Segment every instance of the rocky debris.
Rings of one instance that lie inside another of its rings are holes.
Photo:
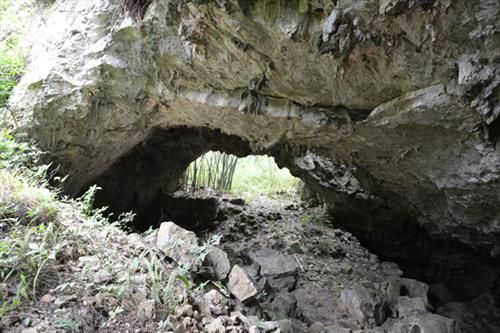
[[[298,266],[296,260],[291,256],[285,256],[277,251],[270,248],[263,248],[256,251],[250,252],[247,255],[250,260],[260,266],[260,275],[264,277],[271,276],[277,276],[292,275],[296,274],[298,270]]]
[[[156,238],[156,245],[164,252],[166,256],[172,259],[180,265],[188,265],[193,268],[199,267],[199,262],[198,255],[195,251],[198,245],[198,237],[192,232],[184,229],[172,222],[163,222],[159,227]]]
[[[379,4],[379,12],[382,16],[383,14],[390,15],[397,15],[401,13],[405,10],[408,9],[408,0],[381,0]]]
[[[395,322],[393,320],[389,320],[381,328],[387,332],[393,333],[406,332],[412,332],[431,333],[435,332],[446,333],[459,333],[460,330],[456,322],[452,319],[446,318],[442,316],[430,313],[417,312],[410,314]]]
[[[225,279],[231,270],[231,265],[227,253],[218,248],[214,247],[207,254],[203,263],[204,266],[208,266],[211,268],[210,272],[209,277],[211,277],[215,280],[221,281]]]
[[[40,302],[45,303],[51,303],[55,301],[56,299],[53,295],[49,294],[46,294],[40,298]]]
[[[244,270],[240,266],[234,265],[229,275],[227,286],[231,292],[239,301],[243,302],[250,299],[257,294],[257,290],[253,282]]]
[[[381,309],[383,305],[363,286],[359,284],[357,284],[351,288],[345,289],[341,292],[339,306],[346,309],[349,313],[358,323],[363,324],[370,321],[372,325],[376,323],[379,325],[386,319],[382,317]]]
[[[463,325],[463,319],[446,314],[432,306],[428,299],[429,286],[422,282],[404,277],[399,265],[389,262],[380,262],[377,256],[366,251],[350,233],[334,228],[318,225],[316,221],[323,221],[320,208],[294,211],[286,210],[283,204],[283,222],[271,222],[260,212],[261,208],[248,207],[245,214],[228,215],[226,220],[216,232],[222,236],[222,245],[232,262],[242,263],[241,269],[257,291],[250,302],[245,302],[245,311],[276,321],[285,318],[289,319],[289,332],[398,332],[415,330],[421,332],[452,332]],[[496,332],[487,325],[482,324],[484,332]],[[304,216],[305,212],[315,217]]]
[[[204,301],[199,303],[200,312],[206,316],[215,315],[215,316],[224,315],[228,314],[229,310],[229,300],[219,292],[214,289],[202,295],[202,300]]]
[[[169,282],[166,277],[174,276],[177,265],[164,260],[163,248],[155,248],[159,235],[154,240],[141,236],[126,237],[117,233],[100,233],[94,236],[97,244],[113,247],[113,252],[93,252],[71,259],[71,285],[62,285],[42,296],[36,311],[27,316],[21,312],[16,316],[2,316],[1,325],[17,332],[31,327],[39,332],[53,331],[54,323],[76,325],[86,331],[112,332],[141,330],[147,332],[230,332],[351,333],[355,332],[388,333],[415,332],[426,333],[458,333],[458,326],[467,328],[463,332],[497,333],[500,314],[491,296],[485,295],[468,304],[451,302],[430,312],[431,306],[427,298],[428,286],[424,283],[403,277],[397,265],[380,261],[360,245],[356,238],[345,231],[315,224],[321,215],[320,209],[291,211],[282,209],[282,220],[270,220],[265,207],[253,207],[249,205],[245,216],[253,216],[254,224],[244,228],[245,232],[234,232],[235,224],[246,224],[242,214],[229,215],[216,232],[221,234],[224,251],[214,251],[226,264],[235,263],[227,279],[226,285],[233,298],[220,282],[207,282],[193,270],[181,278],[194,280],[186,284],[179,279],[172,282],[169,301],[160,302],[150,289],[154,286],[164,291]],[[167,224],[161,232],[171,228],[167,244],[179,244],[181,240],[194,241],[192,233],[177,226]],[[141,264],[148,256],[157,256],[160,260],[155,262],[165,278],[152,285],[152,277]],[[343,250],[343,256],[318,255],[318,250],[328,239],[332,248]],[[178,247],[179,255],[191,255],[192,246]],[[120,288],[125,295],[119,297],[106,291]],[[105,273],[113,276],[111,280],[97,278]],[[111,263],[107,259],[113,253],[120,253]],[[186,288],[199,282],[203,281],[198,288]],[[124,256],[130,256],[131,261],[120,262]],[[211,239],[213,235],[207,234],[199,240]],[[145,257],[144,244],[150,246]],[[341,269],[347,265],[351,266],[349,270]],[[316,218],[310,218],[310,214],[317,214]]]
[[[233,198],[229,200],[229,203],[234,205],[243,206],[246,204],[244,199],[240,198]]]

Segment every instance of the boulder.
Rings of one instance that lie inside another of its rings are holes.
[[[200,265],[198,257],[200,255],[195,251],[198,245],[198,237],[193,233],[195,232],[188,231],[178,226],[172,222],[162,222],[157,233],[156,242],[157,247],[161,249],[166,256],[172,259],[180,265],[186,265],[193,269]]]
[[[254,285],[254,284],[245,271],[239,266],[235,265],[230,272],[228,281],[227,286],[230,291],[239,301],[243,302],[249,300],[257,294],[257,290]]]
[[[400,296],[397,301],[397,308],[398,318],[404,318],[410,316],[414,312],[427,312],[425,301],[420,297],[411,298],[407,296]]]
[[[400,290],[402,295],[407,294],[411,298],[421,298],[427,309],[433,309],[429,301],[427,296],[429,287],[426,283],[412,279],[404,278],[400,278],[396,280],[402,285]]]
[[[386,332],[391,333],[411,332],[412,333],[457,333],[461,332],[455,320],[427,312],[414,312],[413,314],[409,315],[405,318],[397,321],[388,320],[382,327]]]
[[[293,275],[297,273],[298,267],[296,260],[291,256],[286,256],[275,250],[268,248],[264,248],[250,253],[248,253],[248,258],[253,262],[260,266],[260,275],[265,277],[268,276],[274,276]]]
[[[213,247],[209,252],[205,258],[203,264],[212,268],[213,275],[212,276],[214,279],[220,281],[225,279],[229,273],[231,269],[230,262],[227,253],[217,247]]]
[[[371,290],[369,290],[360,284],[355,284],[353,287],[342,290],[340,296],[338,305],[341,309],[345,309],[359,324],[364,324],[369,322],[373,324],[383,322],[384,318],[380,318],[384,315],[379,311],[382,305],[376,294]]]

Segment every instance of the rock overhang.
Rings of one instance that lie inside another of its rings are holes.
[[[208,2],[152,1],[142,19],[134,20],[121,12],[121,0],[79,2],[79,12],[65,11],[69,5],[63,2],[55,4],[57,18],[71,23],[40,39],[37,54],[11,100],[11,107],[20,125],[18,132],[31,136],[60,163],[62,172],[70,174],[67,191],[78,194],[87,185],[109,176],[130,153],[150,143],[152,133],[187,128],[237,137],[246,142],[251,153],[268,152],[325,196],[340,219],[366,232],[398,220],[423,227],[432,238],[455,240],[494,258],[500,253],[500,185],[500,157],[498,151],[498,114],[494,105],[498,98],[498,65],[494,59],[498,48],[497,33],[486,27],[498,25],[498,6],[484,1],[420,2],[401,1],[395,10],[386,9],[386,2],[348,1],[334,7],[328,1],[297,1],[282,3],[227,1]],[[298,161],[311,158],[312,154],[320,159],[313,171],[304,169]],[[478,8],[477,15],[468,10],[468,6]]]

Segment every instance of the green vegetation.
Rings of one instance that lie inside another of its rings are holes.
[[[266,155],[262,156],[249,156],[238,160],[238,165],[235,172],[233,182],[232,193],[249,198],[262,194],[269,196],[276,195],[289,196],[295,194],[301,181],[297,178],[291,175],[290,171],[285,168],[279,168],[273,158]]]
[[[319,227],[331,227],[332,225],[332,219],[327,213],[323,211],[317,212],[311,211],[311,213],[303,216],[302,221],[305,223],[310,223],[314,224]]]
[[[4,107],[13,89],[19,80],[24,71],[26,63],[25,53],[20,44],[21,39],[26,32],[24,28],[25,23],[25,19],[19,15],[21,6],[25,16],[27,9],[24,5],[25,1],[0,0],[0,90],[0,108]]]
[[[236,156],[218,152],[212,152],[212,151],[203,155],[199,158],[191,163],[185,172],[183,178],[183,183],[186,190],[196,191],[202,188],[211,188],[219,194],[231,190],[233,179],[233,177],[238,160]]]
[[[262,156],[250,156],[241,158],[223,153],[211,151],[194,161],[188,168],[183,179],[184,188],[187,190],[196,190],[209,188],[220,194],[225,192],[251,199],[259,195],[273,196],[274,195],[294,195],[300,183],[299,179],[292,176],[287,168],[280,169],[275,162],[273,158],[266,155]]]

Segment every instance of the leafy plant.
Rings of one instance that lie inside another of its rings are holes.
[[[76,200],[77,204],[82,212],[84,214],[89,217],[98,214],[104,210],[100,210],[96,211],[93,206],[95,200],[95,196],[98,191],[103,189],[96,185],[93,185],[89,187],[89,188],[81,197]]]
[[[19,142],[13,137],[10,130],[7,129],[0,132],[0,169],[5,168],[16,172],[17,173],[22,173],[34,180],[40,181],[44,179],[49,168],[49,165],[42,165],[40,162],[42,156],[42,152],[38,149],[34,143],[30,142]]]
[[[14,293],[6,292],[0,295],[2,305],[0,311],[3,314],[16,308],[24,300],[37,298],[39,288],[50,279],[49,275],[44,273],[49,262],[57,262],[60,253],[65,245],[65,242],[61,242],[61,231],[54,223],[24,226],[18,220],[10,225],[10,229],[8,235],[0,241],[0,280],[7,285],[17,286]]]
[[[110,311],[109,314],[109,319],[112,320],[119,314],[124,312],[124,309],[121,307],[116,307],[116,308]]]
[[[8,100],[11,94],[13,89],[16,85],[21,76],[24,72],[25,62],[24,58],[16,54],[0,52],[0,108],[5,107]]]
[[[80,330],[78,322],[77,323],[74,319],[68,318],[64,318],[60,319],[56,319],[54,323],[55,327],[66,330],[72,332],[79,332]]]
[[[318,226],[322,227],[331,226],[332,222],[331,223],[331,218],[328,214],[324,213],[320,213],[316,214],[312,214],[304,215],[301,220],[305,223],[312,223]]]

